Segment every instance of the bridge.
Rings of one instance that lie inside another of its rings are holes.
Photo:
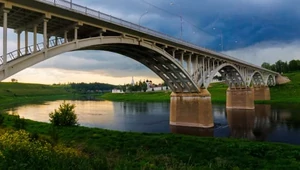
[[[0,24],[3,28],[3,54],[0,58],[0,81],[1,81],[31,66],[63,53],[71,51],[88,50],[101,50],[113,52],[129,57],[141,63],[150,69],[166,82],[173,92],[171,95],[170,124],[178,126],[187,126],[209,128],[214,126],[213,119],[211,101],[211,95],[207,89],[212,81],[214,76],[219,73],[228,85],[226,107],[229,109],[254,109],[254,100],[270,100],[270,95],[269,86],[276,86],[276,81],[280,74],[223,54],[210,50],[195,45],[138,25],[100,12],[95,10],[62,0],[0,0],[1,9],[0,16],[1,19]],[[7,52],[7,29],[13,29],[17,35],[17,46],[15,51]],[[25,33],[24,44],[26,46],[21,48],[21,32]],[[28,32],[34,33],[32,39],[33,44],[29,45]],[[38,43],[38,36],[42,37],[41,43]]]

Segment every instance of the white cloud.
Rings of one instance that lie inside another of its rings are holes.
[[[274,63],[279,60],[285,61],[289,61],[293,59],[300,59],[300,41],[295,41],[293,42],[287,43],[273,42],[269,42],[259,43],[252,46],[235,50],[231,51],[227,51],[223,53],[225,53],[236,58],[238,58],[257,65],[261,65],[263,62]]]

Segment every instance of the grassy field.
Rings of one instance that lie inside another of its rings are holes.
[[[61,99],[70,99],[74,97],[74,95],[67,86],[54,86],[39,84],[14,83],[2,83],[4,82],[0,83],[0,109],[6,108],[12,106],[20,105],[30,103],[40,103],[46,101],[56,100]]]
[[[62,127],[57,130],[58,137],[53,138],[53,132],[49,133],[50,124],[26,120],[26,133],[22,131],[18,132],[14,131],[10,131],[14,123],[12,116],[5,115],[4,125],[0,131],[0,169],[103,169],[126,169],[130,170],[135,169],[180,169],[184,170],[191,169],[256,169],[296,169],[300,167],[300,146],[262,142],[253,142],[245,140],[212,138],[204,138],[171,134],[154,134],[123,132],[112,131],[94,128],[76,127]]]

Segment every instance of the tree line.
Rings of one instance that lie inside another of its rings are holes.
[[[288,62],[283,62],[282,60],[278,60],[278,61],[273,64],[272,64],[265,62],[261,65],[262,67],[276,72],[283,73],[289,72],[300,71],[300,60],[292,60]]]
[[[101,92],[106,91],[110,91],[116,87],[117,86],[109,84],[94,82],[96,83],[70,83],[70,87],[75,90],[78,91],[84,92],[91,91],[99,91]]]

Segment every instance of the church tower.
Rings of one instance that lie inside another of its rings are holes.
[[[134,82],[134,78],[132,76],[132,80],[131,84],[133,87],[135,83]]]

